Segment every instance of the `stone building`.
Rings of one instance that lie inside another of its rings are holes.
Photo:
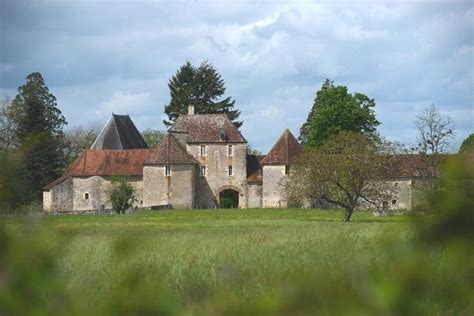
[[[214,208],[219,207],[264,208],[286,207],[286,202],[282,199],[281,189],[302,147],[287,128],[267,155],[247,155],[247,141],[225,114],[194,114],[194,108],[190,107],[187,115],[181,115],[156,147],[149,149],[129,116],[115,115],[109,120],[90,149],[84,151],[71,165],[62,176],[45,187],[43,194],[43,206],[46,211],[55,212],[94,212],[111,209],[110,195],[115,177],[126,177],[135,190],[134,208]],[[407,173],[399,177],[391,177],[389,181],[399,181],[401,196],[392,202],[394,208],[411,208],[411,175]]]
[[[44,210],[55,212],[89,212],[111,209],[110,193],[113,186],[112,181],[114,177],[126,177],[135,189],[135,207],[140,208],[214,208],[223,206],[244,208],[253,207],[279,207],[285,205],[279,194],[279,185],[287,175],[294,157],[303,149],[288,129],[286,129],[268,155],[247,155],[247,141],[225,114],[194,114],[194,109],[190,107],[187,115],[180,116],[156,148],[149,149],[129,116],[115,115],[109,120],[90,149],[84,151],[59,179],[55,180],[44,188],[43,197]]]

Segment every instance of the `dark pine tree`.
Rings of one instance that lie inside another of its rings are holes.
[[[61,175],[66,165],[63,126],[67,124],[66,120],[57,106],[56,99],[54,95],[50,93],[40,73],[34,72],[26,77],[26,83],[18,88],[18,95],[12,100],[13,117],[16,124],[16,135],[19,145],[19,149],[23,155],[23,161],[22,163],[28,185],[31,200],[40,198],[43,186]]]
[[[226,90],[224,81],[211,63],[204,62],[198,67],[193,66],[189,61],[185,63],[169,81],[168,86],[170,90],[171,99],[169,104],[165,105],[165,112],[168,116],[168,121],[164,121],[165,126],[169,126],[173,124],[179,115],[187,113],[188,105],[195,105],[195,113],[202,114],[220,113],[226,114],[236,127],[240,127],[242,122],[237,121],[240,114],[239,110],[234,109],[235,101],[228,97],[220,100],[224,95]]]

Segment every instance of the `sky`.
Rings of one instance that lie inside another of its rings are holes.
[[[113,113],[130,115],[140,131],[147,128],[164,130],[164,106],[170,99],[167,82],[187,60],[196,65],[204,61],[212,62],[226,83],[226,95],[236,100],[235,107],[241,110],[242,132],[252,147],[266,153],[287,127],[297,136],[311,108],[315,95],[327,77],[337,85],[347,86],[350,92],[359,92],[375,99],[380,133],[389,139],[411,144],[417,139],[413,121],[424,107],[434,103],[441,112],[454,120],[456,133],[451,146],[452,152],[457,149],[464,138],[474,131],[474,1],[258,1],[169,1],[15,0],[0,0],[0,98],[13,98],[29,73],[36,71],[41,72],[50,90],[57,98],[59,107],[71,127],[78,126],[101,128]]]

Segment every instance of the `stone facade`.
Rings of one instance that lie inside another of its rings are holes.
[[[195,165],[187,164],[181,165],[170,165],[170,175],[165,174],[166,166],[145,166],[143,174],[143,207],[166,206],[171,206],[174,208],[194,208],[195,204],[196,180],[196,176],[197,170]]]
[[[263,204],[263,187],[262,185],[254,184],[249,184],[247,187],[247,206],[250,208],[261,208]]]
[[[113,189],[113,184],[110,179],[99,176],[95,176],[87,178],[74,178],[72,187],[73,189],[73,208],[77,211],[87,211],[108,210],[112,209],[112,204],[110,198],[111,193]],[[143,182],[140,176],[135,178],[130,178],[129,183],[134,188],[135,194],[135,200],[133,206],[138,208],[142,207],[143,202]]]
[[[43,201],[43,207],[46,211],[55,212],[65,212],[74,210],[73,199],[73,178],[64,181],[56,185],[49,190],[43,193],[44,200]]]
[[[235,144],[231,143],[219,144],[209,143],[207,144],[188,144],[187,149],[188,153],[194,157],[199,162],[199,179],[197,182],[198,186],[197,191],[198,191],[196,204],[198,208],[211,208],[218,207],[219,203],[219,195],[223,190],[232,189],[239,192],[239,207],[247,207],[246,198],[247,186],[246,163],[246,144]],[[201,167],[205,168],[205,172],[201,172]],[[202,149],[204,155],[200,154]]]
[[[242,208],[271,208],[286,207],[287,203],[283,200],[281,191],[295,158],[302,151],[302,147],[288,130],[283,133],[267,155],[248,155],[246,140],[224,114],[194,114],[191,110],[189,115],[180,116],[157,147],[152,149],[144,149],[139,141],[133,143],[136,148],[129,150],[116,150],[104,149],[86,150],[69,168],[62,177],[45,187],[43,195],[44,210],[52,212],[88,212],[112,209],[110,195],[113,185],[110,179],[114,176],[128,176],[135,191],[134,208],[155,208],[168,207],[179,209],[220,207],[223,199],[232,199],[232,206]],[[412,209],[412,180],[408,178],[386,180],[396,182],[399,187],[398,198],[387,202],[390,208],[399,209]],[[117,116],[114,122],[119,125],[123,135],[129,128],[135,136],[136,129],[129,117]],[[126,140],[118,139],[114,143],[127,144]]]
[[[281,186],[286,176],[285,173],[285,165],[269,165],[263,167],[263,188],[262,192],[263,196],[263,208],[287,207],[285,201],[282,201],[281,194]]]
[[[386,181],[388,181],[398,188],[397,197],[391,201],[387,201],[389,209],[398,210],[412,210],[413,204],[412,179],[407,179],[402,178],[400,179],[391,179]]]
[[[55,186],[48,191],[43,192],[43,206],[46,211],[62,213],[72,211],[85,213],[112,209],[110,194],[113,188],[112,182],[109,178],[105,178],[100,176],[93,176],[85,178],[71,178]],[[135,191],[135,195],[134,208],[142,208],[143,182],[139,176],[134,178],[130,178],[129,182]]]

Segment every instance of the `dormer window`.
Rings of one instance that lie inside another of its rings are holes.
[[[206,155],[206,145],[201,145],[200,148],[200,155],[201,157],[205,157]]]
[[[167,165],[166,167],[165,165],[165,176],[171,176],[171,166]]]
[[[233,149],[234,151],[233,145],[228,145],[228,156],[231,157],[233,156]]]
[[[223,128],[221,128],[219,134],[220,141],[227,141],[228,139],[227,134]]]

